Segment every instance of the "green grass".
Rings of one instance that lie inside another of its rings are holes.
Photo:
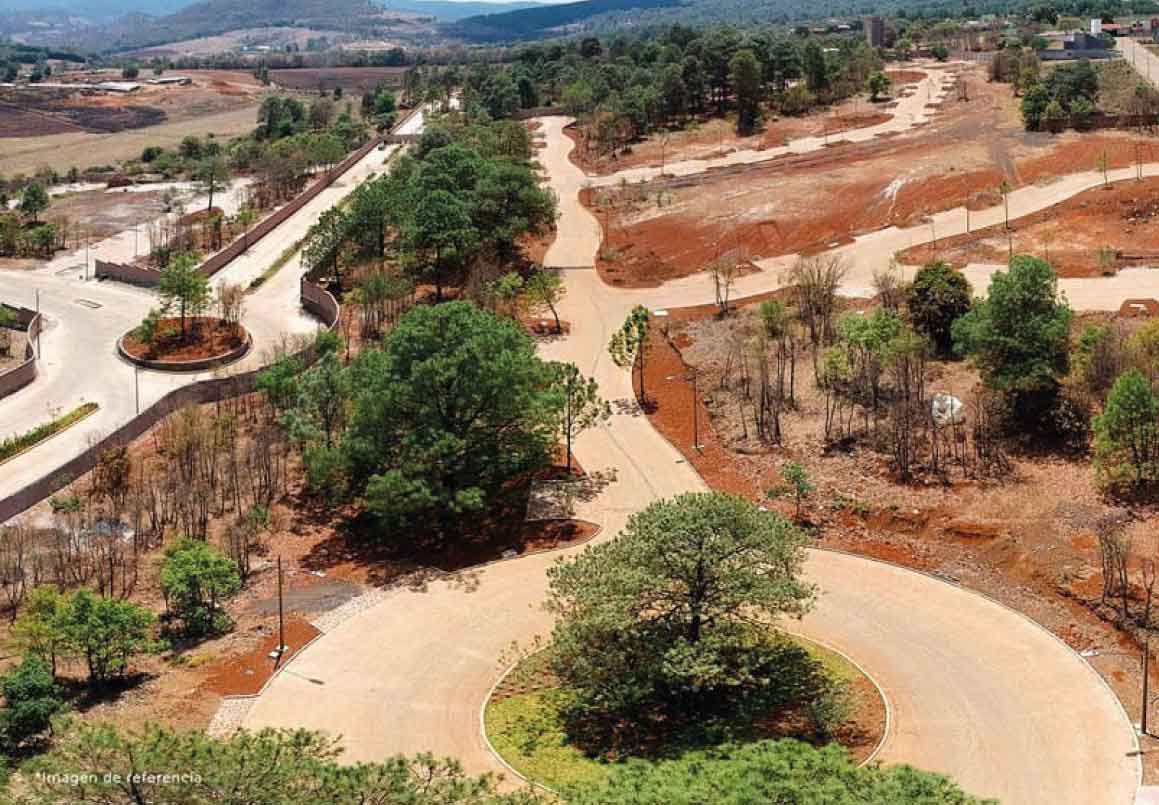
[[[37,444],[53,436],[92,413],[99,408],[98,404],[90,402],[83,404],[68,413],[41,424],[22,434],[17,434],[0,441],[0,463],[10,459]]]
[[[568,744],[557,705],[558,694],[553,692],[536,692],[518,695],[499,701],[489,702],[485,714],[485,724],[488,737],[497,752],[513,767],[527,778],[558,790],[567,786],[599,783],[607,778],[611,764],[585,755]]]
[[[497,753],[517,771],[529,779],[558,791],[569,786],[597,784],[606,779],[617,764],[585,755],[567,742],[560,711],[561,694],[554,690],[521,693],[501,700],[488,701],[484,714],[484,725],[487,736]],[[835,678],[848,682],[862,676],[861,672],[841,655],[805,639],[785,634],[785,639],[804,648]],[[526,659],[511,674],[517,678],[532,679],[545,657],[541,652]]]

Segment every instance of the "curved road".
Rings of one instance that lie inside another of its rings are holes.
[[[1013,803],[1126,803],[1132,801],[1140,776],[1134,736],[1120,704],[1095,671],[1066,646],[1031,621],[979,595],[911,571],[857,557],[811,550],[805,573],[822,588],[816,608],[794,630],[818,638],[857,659],[883,687],[895,715],[881,758],[949,773],[971,792]],[[538,555],[494,564],[414,589],[396,588],[380,603],[344,621],[293,659],[250,706],[244,726],[303,726],[342,735],[349,760],[372,760],[397,752],[427,751],[458,757],[471,772],[502,770],[479,736],[479,708],[501,669],[501,657],[515,640],[524,644],[550,630],[550,619],[539,607],[546,588],[545,571],[556,556]],[[545,261],[551,266],[587,268],[565,272],[568,291],[560,315],[578,325],[570,337],[543,346],[544,357],[572,361],[597,379],[606,396],[626,403],[607,425],[581,436],[575,450],[585,469],[615,476],[594,500],[577,505],[576,515],[602,525],[601,540],[613,537],[631,513],[657,498],[705,488],[702,480],[633,408],[630,378],[606,357],[606,342],[631,306],[639,302],[654,308],[707,302],[714,298],[709,280],[702,275],[654,289],[626,291],[606,287],[591,268],[599,240],[599,227],[575,196],[588,180],[566,157],[572,142],[562,135],[562,118],[543,119],[547,147],[540,157],[560,198],[559,234]],[[777,287],[776,274],[766,271],[745,278],[737,295]]]
[[[85,451],[90,441],[111,432],[137,414],[136,380],[139,384],[139,404],[141,411],[175,388],[212,376],[212,372],[184,374],[143,371],[135,379],[133,366],[116,355],[116,339],[139,322],[158,302],[156,292],[118,283],[85,279],[86,251],[61,254],[40,269],[25,271],[0,271],[0,301],[35,309],[37,295],[48,325],[41,337],[42,356],[36,381],[0,401],[0,438],[23,431],[51,418],[53,411],[66,412],[87,401],[100,403],[98,411],[79,424],[4,464],[0,477],[0,498],[7,496]],[[212,280],[215,286],[226,282],[246,285],[270,266],[288,246],[302,237],[324,211],[335,205],[364,181],[386,170],[386,161],[399,146],[391,146],[385,151],[373,150],[325,190],[217,274]],[[301,308],[298,283],[302,273],[299,251],[274,277],[246,298],[243,322],[254,338],[254,348],[244,360],[222,371],[237,372],[261,366],[270,351],[289,337],[313,333],[319,323]],[[135,253],[131,229],[90,247],[88,275],[96,258],[123,260]],[[420,112],[405,120],[395,132],[405,134],[421,131],[424,116]],[[236,198],[230,193],[224,206],[235,207]],[[146,249],[144,227],[140,229],[140,248]]]

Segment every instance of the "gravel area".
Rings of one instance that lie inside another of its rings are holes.
[[[387,591],[375,588],[350,600],[338,607],[325,613],[310,621],[318,630],[324,633],[328,633],[349,618],[376,605],[385,599]]]
[[[230,736],[240,728],[246,716],[256,697],[240,697],[224,698],[206,730],[207,734],[216,738],[224,738]]]

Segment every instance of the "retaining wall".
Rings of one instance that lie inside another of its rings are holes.
[[[202,263],[199,270],[208,277],[211,277],[283,223],[336,181],[341,176],[384,141],[384,137],[376,137],[353,152],[304,191]],[[159,271],[120,263],[96,260],[96,275],[98,279],[111,279],[131,284],[151,287],[159,284]]]
[[[171,391],[140,413],[63,465],[31,482],[16,492],[0,500],[0,524],[8,521],[61,489],[93,468],[99,455],[109,448],[126,445],[143,434],[164,417],[186,405],[210,403],[251,392],[255,389],[257,376],[265,367],[260,367],[234,376],[201,380]],[[301,303],[308,310],[317,314],[330,329],[336,324],[340,313],[339,305],[332,295],[309,278],[303,277],[301,288]],[[298,355],[307,363],[313,362],[313,347],[309,346]]]
[[[0,398],[8,395],[33,382],[38,374],[36,348],[37,338],[42,325],[42,317],[36,311],[25,308],[6,305],[3,305],[12,315],[15,320],[17,329],[25,331],[27,337],[24,360],[13,368],[0,374]]]

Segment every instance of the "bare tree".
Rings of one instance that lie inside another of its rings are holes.
[[[834,320],[838,305],[837,292],[847,271],[847,267],[841,257],[836,255],[819,255],[800,258],[781,278],[782,283],[792,287],[798,313],[809,334],[811,344],[815,347],[831,343],[835,337]]]

